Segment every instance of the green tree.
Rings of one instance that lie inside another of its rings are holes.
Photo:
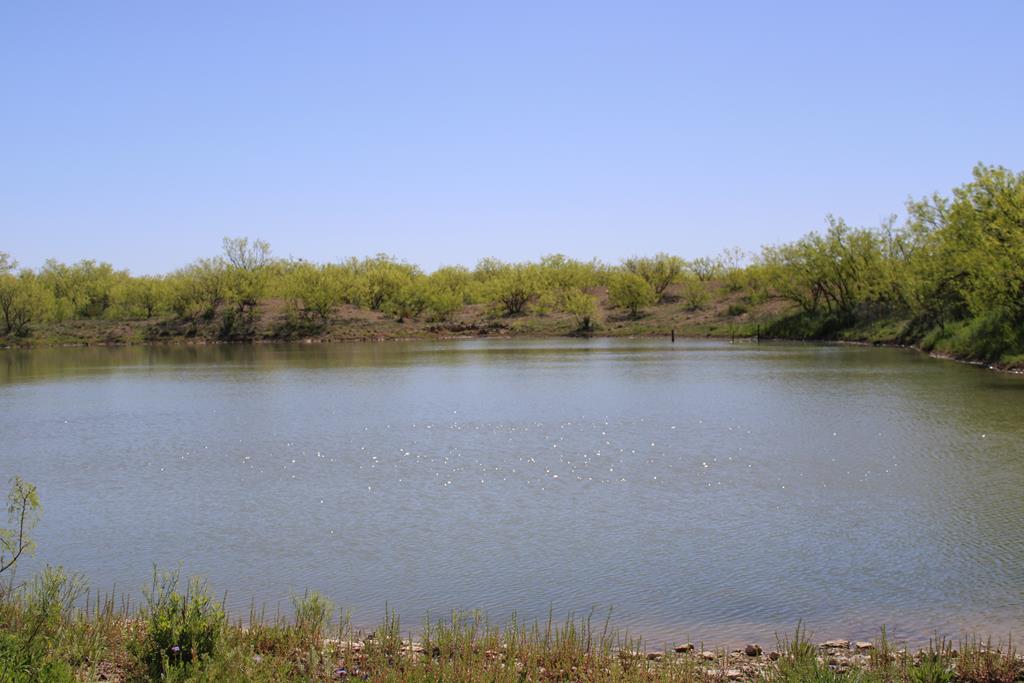
[[[660,300],[663,296],[668,286],[676,282],[682,273],[685,264],[681,258],[664,253],[659,253],[652,257],[633,257],[624,261],[623,265],[626,270],[643,278],[651,287]]]
[[[740,291],[744,285],[744,264],[748,258],[746,252],[738,246],[724,249],[717,259],[717,273],[723,280],[726,288],[730,291]]]
[[[0,273],[0,315],[4,321],[4,334],[24,336],[30,333],[30,324],[44,321],[53,309],[53,294],[40,282],[40,278],[30,270],[24,269],[16,276],[9,272]]]
[[[127,281],[124,294],[124,304],[126,309],[134,314],[139,314],[149,319],[164,309],[168,301],[168,288],[164,278],[157,276],[142,276],[131,278]]]
[[[598,310],[595,298],[590,294],[580,289],[570,289],[563,294],[561,302],[561,309],[573,316],[579,331],[590,332],[595,326],[595,322]]]
[[[561,254],[543,256],[537,267],[540,288],[545,291],[556,293],[566,292],[574,289],[587,291],[596,287],[599,283],[601,265],[598,261],[584,262],[569,258]]]
[[[225,264],[225,297],[233,304],[240,315],[251,315],[257,305],[264,298],[270,277],[270,246],[268,242],[257,239],[250,242],[248,238],[234,238],[224,237],[223,242],[223,253]]]
[[[288,296],[302,315],[308,319],[316,317],[321,324],[327,324],[333,311],[345,301],[347,292],[351,286],[348,274],[343,268],[332,265],[319,266],[308,263],[298,263],[286,275]]]
[[[466,268],[458,266],[441,267],[428,276],[423,283],[426,306],[426,310],[430,319],[436,321],[448,320],[468,303],[472,303],[476,297],[474,291],[480,287],[479,283]]]
[[[392,316],[399,322],[403,322],[408,318],[414,318],[420,315],[426,308],[428,304],[428,300],[425,288],[421,283],[425,279],[422,275],[416,278],[409,277],[383,304],[382,310]]]
[[[52,293],[56,301],[58,318],[69,317],[84,317],[95,318],[104,316],[117,301],[129,274],[125,271],[115,271],[111,264],[92,260],[83,260],[70,266],[50,259],[44,265],[39,274],[41,281]]]
[[[628,310],[631,317],[635,319],[640,317],[641,310],[645,307],[653,304],[658,300],[658,295],[648,281],[639,275],[629,271],[623,271],[614,276],[610,284],[608,293],[610,302],[614,306]]]
[[[225,301],[229,291],[229,281],[225,262],[222,258],[201,259],[172,274],[168,279],[170,306],[178,317],[192,319],[199,317],[212,318],[218,309]]]
[[[974,180],[954,190],[943,233],[966,273],[960,282],[960,289],[974,315],[999,314],[1015,325],[1024,323],[1024,173],[1016,174],[1002,167],[992,167],[979,164],[973,171]]]
[[[35,544],[31,537],[31,533],[38,521],[41,510],[38,492],[35,486],[17,476],[11,478],[7,509],[10,528],[0,528],[0,573],[12,568],[25,553],[30,555],[34,552]]]
[[[706,257],[700,257],[686,264],[686,269],[701,282],[707,282],[716,278],[720,273],[720,263],[713,259]]]
[[[710,298],[710,294],[706,282],[700,280],[695,276],[688,274],[681,279],[681,297],[686,307],[691,310],[698,310],[704,308],[707,304]]]
[[[375,257],[364,259],[357,267],[356,287],[358,304],[372,310],[384,310],[385,304],[399,296],[399,292],[420,272],[417,267],[398,261],[394,258],[385,254],[379,254]]]
[[[807,313],[817,313],[820,309],[845,321],[851,321],[859,305],[875,300],[880,289],[883,275],[881,247],[878,234],[871,230],[850,228],[843,220],[828,216],[829,227],[825,234],[811,233],[796,242],[776,247],[765,247],[761,257],[768,268],[773,288],[783,297],[795,302]]]
[[[486,284],[486,294],[487,300],[500,306],[505,315],[512,316],[522,314],[530,300],[539,294],[539,281],[535,269],[528,264],[509,264],[502,267],[490,276]]]

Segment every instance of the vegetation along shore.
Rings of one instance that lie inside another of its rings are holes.
[[[671,335],[836,340],[908,345],[946,356],[1008,368],[1024,366],[1024,174],[978,164],[971,181],[942,195],[907,202],[907,219],[898,227],[893,218],[876,227],[859,228],[829,216],[825,232],[812,232],[796,242],[763,248],[757,255],[731,249],[716,257],[687,260],[668,254],[627,258],[618,266],[551,255],[531,263],[508,263],[487,257],[474,268],[442,267],[429,274],[387,255],[322,264],[273,257],[267,242],[225,238],[221,257],[204,258],[165,276],[134,276],[107,263],[85,260],[71,265],[50,260],[38,270],[19,269],[13,257],[0,251],[0,346],[311,340],[323,341],[494,335]]]

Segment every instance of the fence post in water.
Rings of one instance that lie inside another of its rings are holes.
[[[671,342],[674,343],[675,341],[675,331],[673,327],[671,330]]]

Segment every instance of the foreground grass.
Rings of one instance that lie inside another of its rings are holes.
[[[230,623],[222,607],[199,581],[181,587],[176,573],[156,575],[142,602],[134,607],[128,599],[90,598],[80,577],[50,568],[20,588],[6,591],[0,600],[0,681],[15,683],[34,681],[320,681],[343,680],[396,681],[659,681],[704,682],[718,681],[916,683],[959,681],[974,683],[1011,683],[1024,680],[1024,661],[1009,644],[1000,646],[974,639],[955,644],[943,641],[915,654],[890,642],[883,631],[872,643],[831,642],[815,646],[802,628],[778,640],[771,651],[752,645],[737,651],[708,651],[685,643],[665,651],[648,651],[643,642],[612,630],[607,620],[595,624],[590,617],[526,624],[513,620],[499,627],[477,614],[454,614],[449,618],[420,625],[415,643],[395,613],[388,613],[373,633],[359,633],[321,597],[311,593],[294,600],[293,617],[268,619],[253,609],[246,623]]]

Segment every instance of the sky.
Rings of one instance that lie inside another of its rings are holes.
[[[1024,2],[643,2],[560,1],[474,2],[303,1],[41,2],[0,4],[0,248],[31,268],[47,259],[107,261],[138,274],[166,272],[219,252],[224,235],[267,239],[276,255],[322,262],[385,252],[429,269],[492,256],[515,262],[554,253],[615,263],[625,257],[665,251],[688,258],[788,241],[823,226],[830,212],[855,225],[876,225],[908,200],[965,183],[978,161],[1024,171]]]

